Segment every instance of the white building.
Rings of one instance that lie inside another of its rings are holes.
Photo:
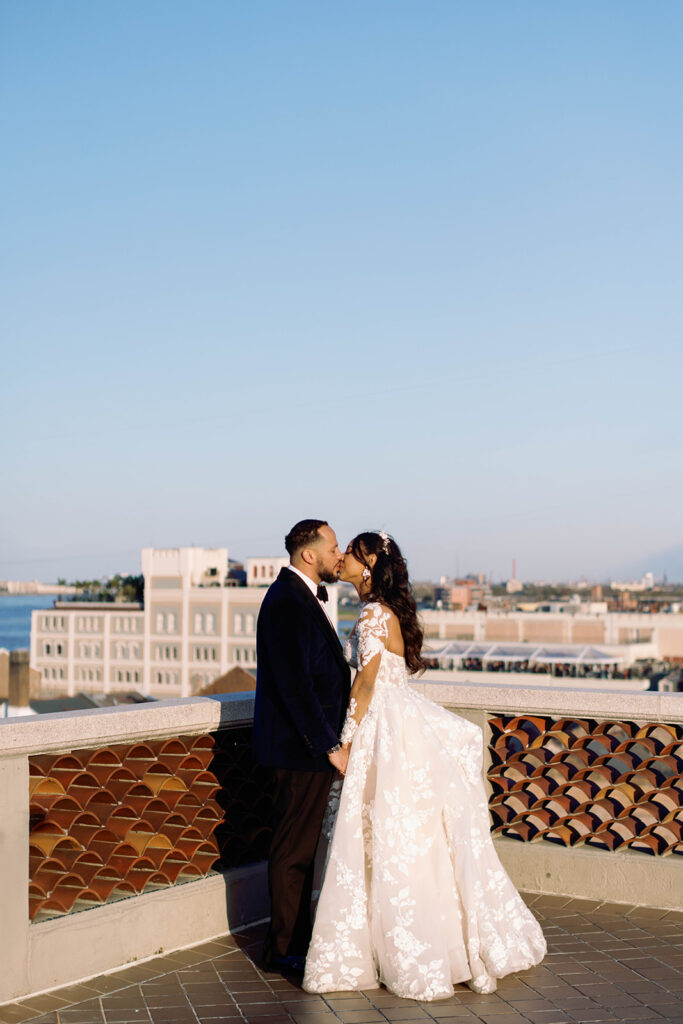
[[[247,584],[250,586],[269,586],[279,574],[281,568],[289,564],[289,557],[252,557],[247,559]]]
[[[235,666],[256,671],[256,621],[266,586],[227,587],[228,549],[175,548],[142,550],[142,571],[144,578],[144,599],[142,604],[74,602],[56,602],[54,608],[32,612],[31,645],[31,665],[42,673],[44,688],[66,693],[136,689],[157,698],[189,696]],[[259,568],[273,566],[273,579],[287,558],[253,559]],[[337,588],[331,586],[329,610],[335,626],[337,619]]]

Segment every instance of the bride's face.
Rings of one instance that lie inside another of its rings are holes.
[[[343,557],[343,564],[340,576],[340,580],[351,583],[357,586],[362,580],[362,574],[365,567],[364,563],[358,560],[353,553],[351,544],[349,544]]]

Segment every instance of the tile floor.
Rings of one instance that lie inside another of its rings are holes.
[[[0,1006],[0,1024],[134,1024],[244,1024],[451,1024],[566,1024],[600,1022],[650,1024],[683,1021],[683,913],[597,903],[560,897],[526,896],[542,924],[550,947],[543,965],[500,982],[496,994],[479,996],[459,985],[453,998],[431,1003],[421,1003],[392,996],[383,989],[357,993],[332,993],[323,997],[305,994],[297,983],[260,969],[259,960],[263,926],[256,926],[227,937],[43,995]]]

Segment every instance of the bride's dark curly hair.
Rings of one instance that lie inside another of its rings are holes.
[[[398,618],[405,647],[405,659],[410,672],[414,674],[425,669],[426,665],[421,656],[423,630],[419,622],[416,603],[409,580],[407,564],[396,542],[385,534],[367,531],[359,534],[350,542],[353,556],[371,571],[370,591],[364,598],[369,601],[378,601],[389,607]],[[377,555],[374,569],[368,565],[368,555]]]

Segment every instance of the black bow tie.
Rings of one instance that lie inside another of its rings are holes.
[[[317,586],[317,591],[316,595],[319,600],[324,603],[328,601],[328,593],[327,589],[324,584],[320,583]]]

